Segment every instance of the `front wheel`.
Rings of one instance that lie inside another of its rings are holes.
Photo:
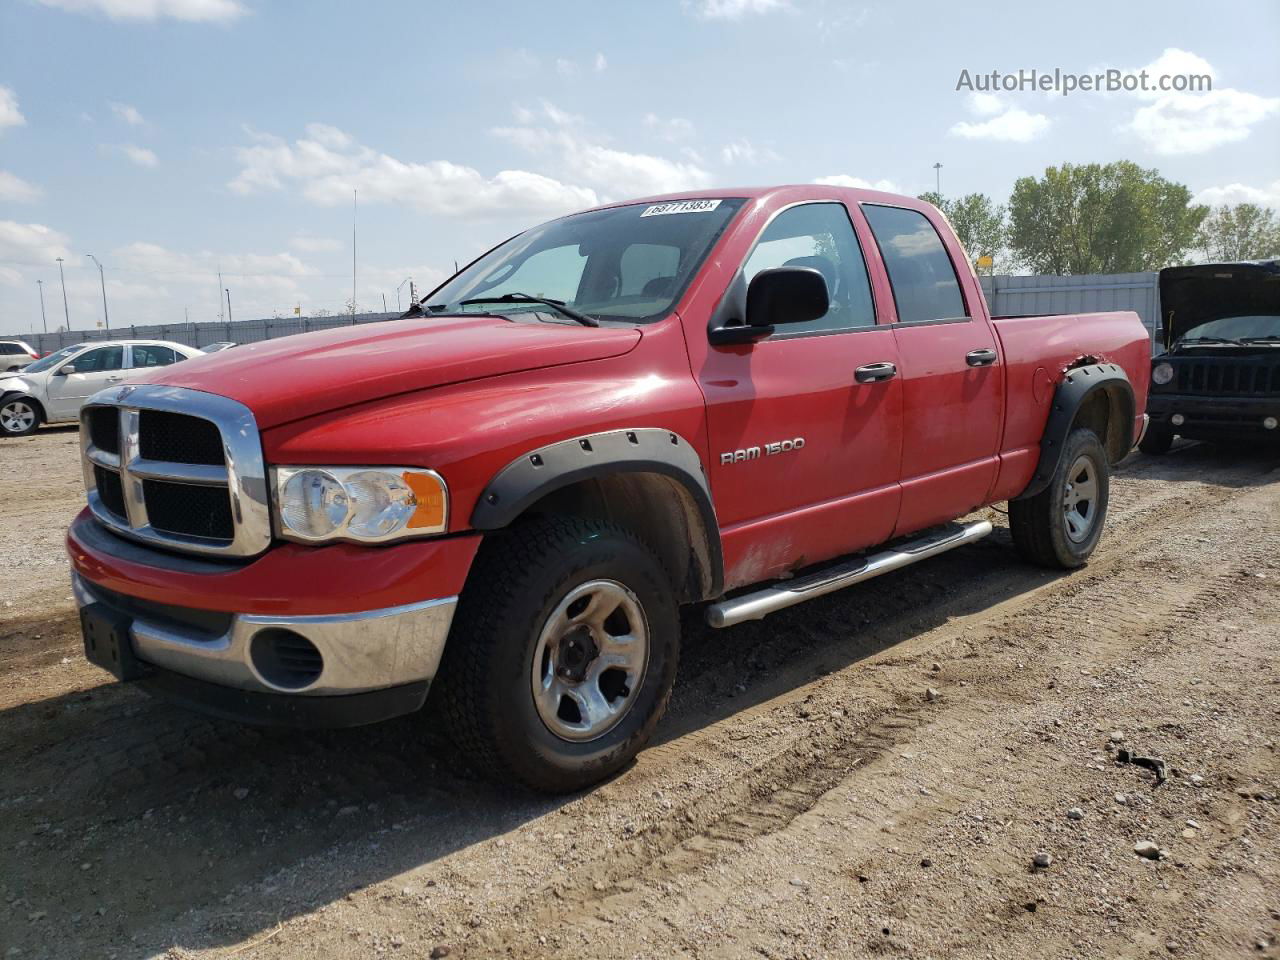
[[[34,433],[39,426],[42,418],[40,409],[33,401],[24,397],[13,397],[0,404],[0,430],[5,436],[20,437]]]
[[[1017,550],[1024,559],[1049,568],[1071,569],[1083,566],[1094,551],[1102,533],[1109,499],[1109,460],[1098,436],[1089,428],[1076,428],[1068,436],[1058,468],[1046,489],[1031,498],[1009,502],[1009,515],[1011,531]]]
[[[436,682],[439,707],[455,745],[466,759],[495,780],[515,779],[548,793],[575,791],[605,778],[629,763],[649,740],[669,701],[678,661],[679,629],[676,599],[670,577],[653,551],[628,530],[607,522],[571,517],[534,518],[486,539],[469,576]]]

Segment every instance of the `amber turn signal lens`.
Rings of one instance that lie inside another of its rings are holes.
[[[405,526],[412,529],[428,527],[443,528],[445,520],[446,500],[444,491],[439,480],[433,475],[411,472],[405,472],[401,477],[413,492],[416,507]]]

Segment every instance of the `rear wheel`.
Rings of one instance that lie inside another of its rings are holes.
[[[0,430],[5,436],[16,437],[31,435],[39,427],[42,417],[40,407],[33,401],[24,397],[13,397],[0,404]]]
[[[536,789],[553,792],[575,791],[605,778],[629,763],[647,742],[670,700],[678,658],[679,626],[672,581],[655,554],[631,532],[607,522],[568,517],[535,519],[487,539],[469,576],[437,680],[437,703],[453,741],[465,758],[495,780],[516,779]]]
[[[1009,519],[1015,545],[1023,559],[1050,568],[1071,569],[1084,565],[1096,547],[1102,533],[1109,497],[1109,463],[1105,450],[1096,434],[1087,428],[1076,428],[1068,436],[1059,466],[1046,489],[1034,497],[1010,502]]]
[[[1140,452],[1151,455],[1160,455],[1168,452],[1171,447],[1174,437],[1173,431],[1167,424],[1151,424],[1139,444]]]

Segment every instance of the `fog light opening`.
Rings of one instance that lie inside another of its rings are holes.
[[[1185,422],[1185,417],[1181,414],[1173,414],[1170,419],[1172,424],[1175,426],[1182,426]]]
[[[1263,427],[1268,430],[1275,430],[1280,423],[1275,416],[1270,416],[1263,419]]]
[[[293,631],[281,628],[267,628],[255,633],[250,644],[250,655],[253,665],[263,680],[276,687],[289,690],[301,690],[313,684],[319,677],[323,669],[323,658],[320,652],[309,639]]]

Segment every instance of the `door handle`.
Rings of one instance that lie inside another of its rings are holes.
[[[896,365],[890,362],[877,362],[858,367],[855,371],[855,380],[859,383],[872,383],[890,380],[897,375]]]
[[[105,379],[105,382],[110,383],[120,382],[124,378],[121,376],[110,376]]]
[[[996,363],[998,356],[995,350],[988,348],[983,348],[968,352],[965,357],[967,365],[974,367],[990,366]]]

